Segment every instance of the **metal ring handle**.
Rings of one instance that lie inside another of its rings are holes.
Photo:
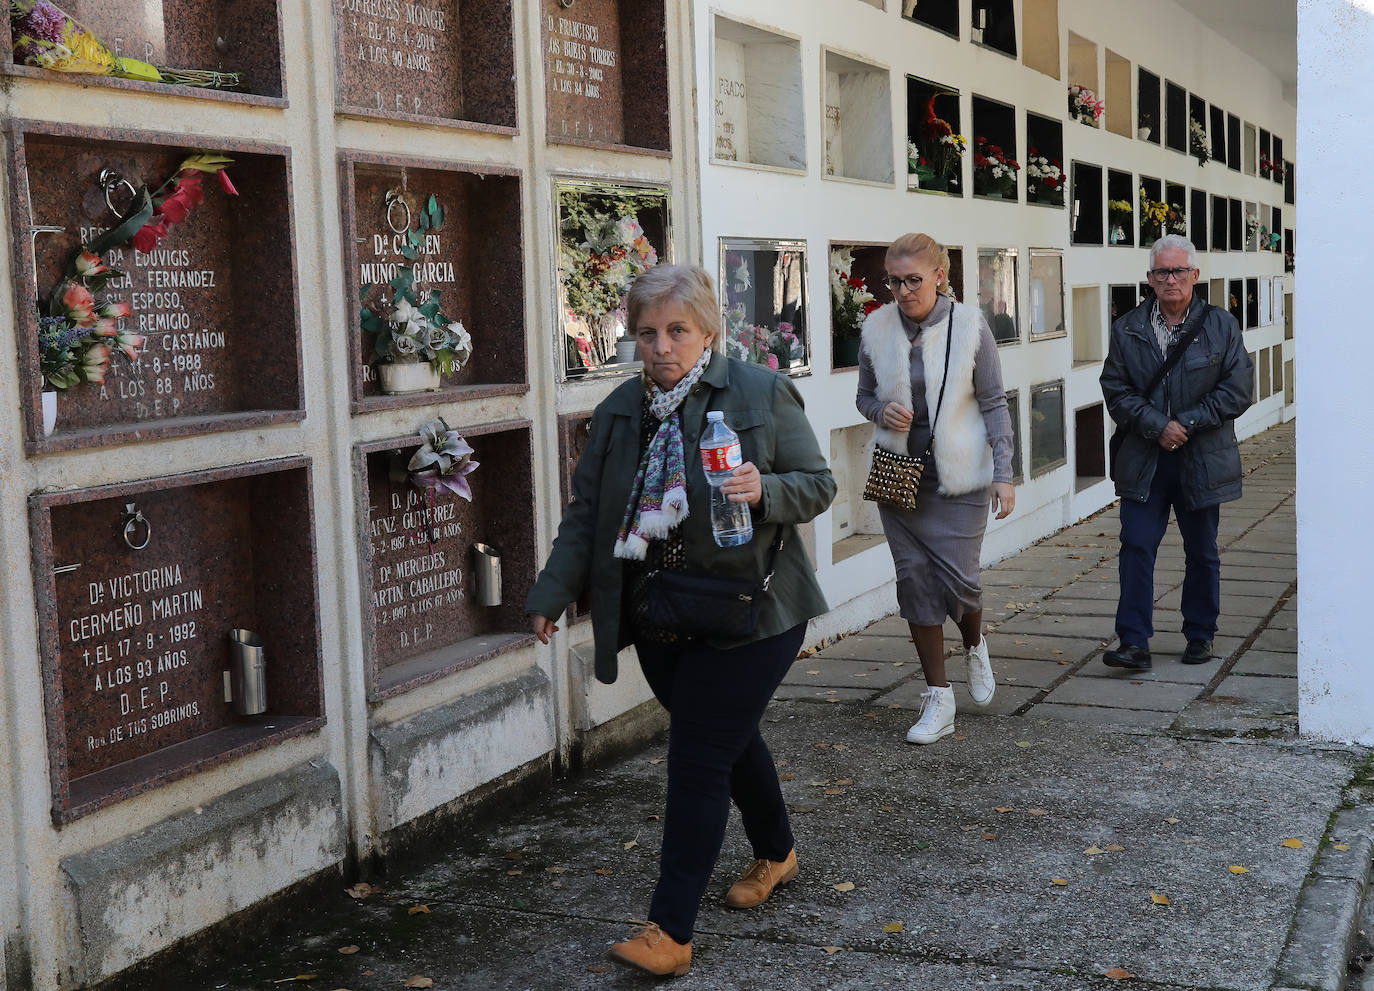
[[[114,170],[107,168],[103,168],[98,175],[98,181],[104,192],[105,200],[110,211],[118,217],[123,217],[122,213],[116,208],[111,199],[112,193],[121,186],[127,189],[131,200],[137,195],[137,191],[131,182]]]
[[[393,190],[386,194],[387,208],[386,219],[389,227],[395,234],[404,234],[408,232],[412,223],[412,217],[411,210],[408,204],[400,194]],[[400,226],[396,225],[392,218],[394,209],[398,204],[403,208],[405,215],[404,225]]]
[[[139,551],[147,547],[151,538],[151,524],[144,516],[141,511],[136,511],[131,515],[126,514],[126,520],[122,532],[123,540],[130,549]],[[142,542],[136,544],[132,536],[140,523],[145,529]]]

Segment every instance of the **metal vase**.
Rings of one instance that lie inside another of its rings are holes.
[[[472,545],[473,561],[472,575],[474,579],[473,600],[476,604],[484,606],[498,606],[502,604],[501,560],[499,551],[486,543],[476,543]]]
[[[243,629],[231,629],[228,634],[230,645],[230,675],[232,699],[236,714],[247,716],[263,714],[267,709],[264,645],[260,637],[251,631]]]

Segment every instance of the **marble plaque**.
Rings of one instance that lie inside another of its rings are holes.
[[[460,119],[464,117],[462,40],[458,0],[426,0],[416,3],[400,0],[335,0],[342,81],[342,103],[383,113]]]
[[[543,0],[544,59],[549,138],[554,141],[569,139],[614,144],[626,143],[625,107],[622,92],[622,62],[620,6],[618,0],[582,0],[567,8],[557,0]]]
[[[715,59],[714,132],[713,158],[720,161],[751,161],[749,140],[746,68],[746,50],[745,45],[717,38]]]
[[[294,409],[299,405],[297,305],[285,158],[230,152],[235,162],[227,169],[240,195],[228,196],[213,175],[203,176],[204,199],[145,253],[128,244],[105,253],[106,262],[127,277],[110,284],[100,298],[128,302],[133,314],[120,320],[125,331],[146,338],[138,360],[130,364],[120,353],[113,354],[103,382],[76,385],[58,395],[57,434],[96,431],[113,426],[259,410]],[[76,251],[118,221],[96,179],[103,169],[112,169],[134,185],[162,186],[190,151],[186,149],[29,134],[23,140],[31,224],[61,228],[35,235],[33,259],[21,258],[20,267],[43,308]],[[127,207],[128,191],[119,187],[110,197],[117,209]],[[26,251],[26,237],[16,241]]]

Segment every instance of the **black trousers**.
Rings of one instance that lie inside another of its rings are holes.
[[[798,654],[805,632],[804,622],[785,633],[733,649],[721,650],[694,643],[668,645],[648,643],[636,645],[642,669],[656,697],[670,713],[667,796],[659,878],[647,917],[678,942],[690,942],[697,912],[723,843],[732,798],[739,810],[755,858],[782,861],[795,844],[773,759],[758,729],[770,699]]]

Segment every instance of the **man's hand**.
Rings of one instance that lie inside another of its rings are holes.
[[[550,618],[537,614],[530,614],[532,632],[537,636],[541,643],[549,644],[552,634],[558,632],[559,628]]]
[[[1189,440],[1188,435],[1185,428],[1176,420],[1170,420],[1160,435],[1159,442],[1160,446],[1167,450],[1176,450]]]

